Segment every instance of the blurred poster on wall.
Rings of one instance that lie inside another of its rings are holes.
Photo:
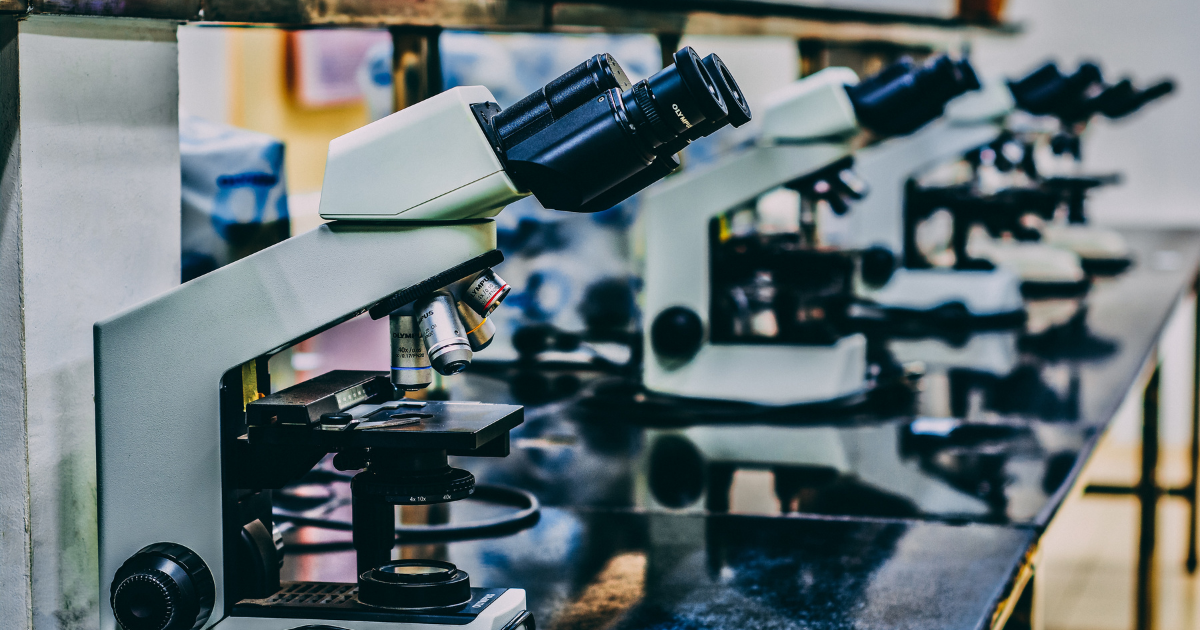
[[[290,32],[288,61],[293,94],[302,106],[314,108],[336,107],[356,103],[364,99],[364,86],[359,75],[365,59],[373,52],[376,59],[380,57],[379,51],[385,50],[390,62],[391,38],[387,30],[363,29],[315,29]],[[390,87],[390,67],[385,64],[384,69]]]

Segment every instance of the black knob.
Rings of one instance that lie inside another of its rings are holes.
[[[689,359],[699,351],[703,338],[703,324],[698,314],[688,308],[676,306],[662,311],[655,319],[651,327],[651,346],[658,355],[672,359]]]
[[[124,630],[192,630],[200,628],[208,619],[213,609],[215,597],[215,584],[210,570],[199,556],[186,547],[171,543],[156,543],[142,549],[128,559],[117,571],[110,588],[110,603],[119,626]]]
[[[881,287],[889,281],[896,267],[896,256],[891,250],[880,246],[875,246],[865,249],[861,254],[861,274],[863,282],[873,287]]]

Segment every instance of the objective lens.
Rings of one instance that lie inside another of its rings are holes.
[[[432,367],[442,375],[453,375],[465,369],[472,359],[472,351],[465,333],[465,329],[457,314],[453,297],[448,292],[439,291],[415,303],[415,308],[418,331],[422,339]]]
[[[462,322],[467,330],[466,335],[472,351],[477,352],[481,351],[489,345],[494,337],[496,330],[495,326],[490,319],[482,317],[471,308],[460,301],[455,306]]]
[[[432,381],[432,369],[424,343],[421,338],[413,315],[393,313],[390,318],[391,358],[391,379],[393,384],[404,391],[415,391],[427,387]]]
[[[1044,65],[1025,77],[1007,84],[1016,104],[1020,108],[1035,115],[1058,114],[1064,109],[1076,106],[1091,86],[1101,81],[1101,72],[1099,67],[1090,63],[1083,63],[1072,75],[1063,75],[1057,66],[1052,62]]]
[[[475,276],[468,284],[462,295],[462,300],[481,317],[488,317],[508,295],[510,291],[509,285],[505,282],[491,269],[486,269]]]

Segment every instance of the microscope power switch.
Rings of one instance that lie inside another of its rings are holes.
[[[143,548],[128,559],[117,571],[110,588],[110,604],[119,626],[124,630],[194,630],[203,626],[212,613],[215,597],[215,587],[212,574],[202,559],[188,548],[172,543],[156,543]]]

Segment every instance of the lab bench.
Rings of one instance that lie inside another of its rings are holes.
[[[1192,531],[1196,529],[1195,485],[1165,490],[1156,483],[1159,368],[1157,346],[1171,314],[1194,289],[1200,258],[1200,232],[1127,230],[1136,263],[1116,278],[1099,278],[1084,301],[1034,304],[1025,330],[942,335],[942,339],[888,339],[887,348],[913,373],[909,394],[849,402],[842,408],[761,409],[666,401],[640,391],[631,377],[602,370],[519,367],[462,377],[453,390],[455,397],[526,405],[525,423],[512,431],[512,453],[507,458],[464,461],[481,482],[531,490],[544,505],[537,525],[507,537],[399,547],[403,556],[446,558],[471,574],[474,584],[524,587],[541,628],[993,628],[1029,626],[1039,538],[1068,497],[1082,493],[1081,472],[1127,398],[1143,395],[1143,478],[1135,488],[1095,487],[1092,491],[1135,494],[1142,502],[1139,578],[1145,578],[1153,554],[1156,501],[1163,494],[1181,495],[1191,503]],[[354,555],[346,534],[301,527],[291,533],[284,579],[354,580]],[[424,514],[434,521],[469,521],[498,514],[497,507],[465,502]],[[1148,580],[1138,579],[1139,620],[1150,603]],[[1194,568],[1195,535],[1187,563]],[[337,483],[333,495],[349,493]]]

